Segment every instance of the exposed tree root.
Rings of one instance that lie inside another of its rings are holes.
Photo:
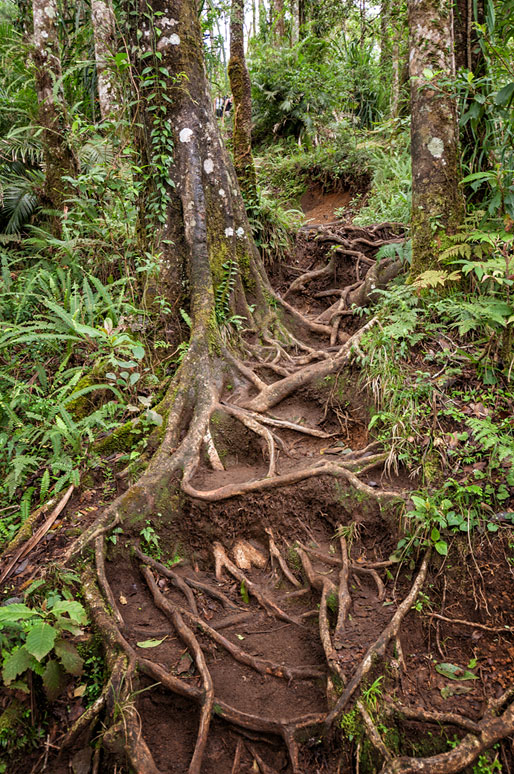
[[[271,528],[266,528],[265,531],[267,532],[269,539],[269,549],[271,558],[276,560],[285,577],[294,586],[299,589],[301,588],[301,584],[296,577],[292,574],[275,541]]]
[[[215,563],[215,575],[220,580],[222,571],[224,568],[241,583],[244,583],[247,590],[268,612],[286,622],[301,626],[301,620],[291,616],[284,611],[270,599],[263,592],[256,584],[249,580],[243,572],[229,559],[224,548],[219,542],[214,542],[213,551]]]
[[[196,615],[198,615],[198,610],[195,598],[191,589],[183,578],[172,570],[166,567],[157,561],[141,552],[139,548],[134,547],[135,554],[143,561],[147,564],[155,568],[171,581],[175,587],[182,591],[188,602],[191,610]]]
[[[335,706],[327,716],[324,727],[328,731],[334,721],[342,711],[360,684],[363,678],[370,670],[376,657],[383,656],[391,639],[396,637],[403,619],[410,610],[423,586],[426,577],[431,550],[427,550],[418,573],[409,593],[401,603],[387,626],[376,641],[370,646]]]
[[[368,738],[376,749],[380,752],[384,759],[388,762],[392,761],[392,756],[382,739],[370,715],[364,705],[360,700],[357,700],[356,705],[361,715]]]
[[[491,747],[497,742],[514,733],[514,702],[498,717],[488,716],[478,723],[474,733],[468,735],[457,745],[447,752],[425,758],[418,758],[402,757],[385,763],[381,774],[456,774],[475,762],[479,755]]]
[[[102,590],[112,610],[118,626],[124,628],[124,621],[116,602],[114,595],[106,577],[105,566],[105,541],[103,535],[99,535],[95,540],[95,557],[97,576]]]
[[[342,558],[342,565],[339,580],[338,603],[338,615],[334,635],[334,641],[336,645],[343,641],[344,635],[344,629],[348,613],[352,602],[349,591],[349,581],[350,565],[346,540],[344,537],[340,537],[340,542]]]
[[[171,619],[180,637],[193,654],[194,659],[203,684],[203,697],[201,705],[201,714],[196,744],[192,759],[189,768],[189,774],[200,774],[203,756],[207,742],[210,725],[214,704],[214,688],[211,676],[202,650],[192,630],[185,624],[179,611],[170,604],[166,604],[165,610]],[[163,603],[168,601],[160,594],[149,569],[143,567],[142,570],[156,602],[161,609],[165,609]]]
[[[473,733],[479,733],[479,724],[471,719],[463,716],[457,713],[433,711],[424,710],[423,708],[409,707],[396,701],[392,707],[386,708],[386,712],[397,712],[404,717],[408,719],[443,724],[448,724],[463,728]]]
[[[148,568],[142,567],[142,573],[155,601],[156,606],[171,618],[176,610],[182,615],[186,616],[192,623],[219,645],[232,655],[234,659],[260,673],[290,680],[297,679],[311,679],[323,677],[325,673],[324,667],[290,667],[265,659],[253,656],[223,636],[202,619],[186,610],[173,605],[160,591]]]
[[[507,625],[500,627],[493,627],[477,622],[468,621],[463,619],[455,619],[446,617],[436,613],[430,612],[429,617],[437,619],[451,624],[465,626],[486,631],[498,633],[500,632],[507,633],[512,632],[514,628]]]

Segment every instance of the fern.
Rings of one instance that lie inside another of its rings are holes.
[[[222,277],[217,288],[215,302],[215,313],[218,324],[221,325],[229,321],[231,315],[230,300],[235,286],[238,273],[238,267],[237,262],[231,260],[222,265]]]

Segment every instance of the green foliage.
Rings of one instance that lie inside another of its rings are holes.
[[[83,660],[68,635],[76,636],[82,633],[82,628],[87,622],[87,617],[82,604],[72,599],[62,599],[59,594],[52,592],[42,605],[30,607],[23,603],[10,604],[0,608],[0,637],[2,645],[2,677],[4,686],[29,693],[29,685],[25,677],[28,670],[40,677],[48,699],[53,700],[58,697],[64,686],[66,673],[75,676],[81,675],[83,667]]]

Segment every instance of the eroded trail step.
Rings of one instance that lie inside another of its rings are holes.
[[[224,567],[217,575],[212,571],[202,571],[187,564],[172,569],[185,583],[204,584],[203,589],[189,587],[195,595],[188,600],[155,561],[149,560],[157,591],[171,608],[179,610],[196,634],[213,681],[216,701],[225,703],[244,713],[284,724],[304,716],[326,714],[330,707],[330,698],[327,694],[327,662],[318,631],[319,593],[303,581],[301,553],[304,549],[310,556],[312,569],[319,578],[331,579],[337,587],[339,568],[319,558],[324,554],[334,560],[336,543],[327,529],[318,525],[315,535],[310,528],[305,529],[302,542],[292,539],[289,550],[281,540],[280,561],[271,557],[268,546],[258,542],[236,541],[235,550],[225,554],[240,574],[236,577]],[[154,595],[139,568],[144,563],[142,559],[130,565],[123,561],[110,568],[109,581],[125,625],[127,639],[137,652],[166,668],[189,685],[202,686],[194,660],[167,615],[155,605]],[[194,749],[198,724],[198,710],[195,704],[157,688],[142,693],[138,702],[145,738],[161,772],[186,772]],[[260,739],[258,733],[225,725],[216,709],[202,768],[202,772],[231,771],[239,740],[244,738],[239,771],[255,771],[255,753],[276,771],[291,771],[291,757],[281,737]],[[376,638],[395,608],[394,599],[385,598],[386,589],[380,590],[371,574],[351,573],[351,589],[354,599],[351,619],[338,648],[341,665],[349,675],[364,651]],[[312,744],[302,745],[297,771],[315,771],[315,761],[322,756],[324,771],[336,771],[340,753],[318,750],[314,728]],[[212,630],[223,636],[242,654],[248,654],[255,660],[253,668],[232,655],[199,625],[200,619]],[[337,599],[329,599],[329,615],[335,622]],[[270,675],[270,663],[285,673],[282,677]],[[297,672],[288,676],[287,668]]]

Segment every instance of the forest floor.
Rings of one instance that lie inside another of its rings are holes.
[[[514,683],[513,593],[514,547],[506,532],[457,537],[448,557],[432,555],[425,579],[414,559],[400,564],[391,558],[400,536],[395,510],[366,493],[377,488],[401,495],[416,487],[404,473],[385,475],[382,462],[374,464],[374,441],[368,430],[372,398],[361,381],[358,366],[348,366],[340,375],[304,387],[267,414],[274,421],[279,475],[322,461],[345,457],[373,460],[360,478],[368,489],[359,491],[323,475],[293,485],[215,502],[190,501],[187,520],[170,526],[157,517],[145,526],[121,525],[107,543],[106,575],[122,635],[146,664],[135,699],[141,731],[161,774],[187,773],[197,740],[199,715],[197,701],[204,683],[191,649],[185,646],[177,615],[194,633],[213,684],[215,702],[201,770],[205,774],[286,774],[336,774],[378,771],[387,755],[427,756],[446,751],[480,721],[490,704]],[[335,244],[311,230],[320,224],[343,240],[356,237],[342,222],[334,222],[334,211],[348,202],[345,192],[323,197],[314,189],[301,200],[309,224],[300,231],[293,257],[274,279],[276,289],[311,320],[327,310],[327,287],[343,290],[362,278],[380,243],[402,237],[390,224],[363,232],[362,260],[343,254],[331,275],[314,276],[291,292],[291,286],[301,275],[325,267]],[[82,650],[91,654],[83,676],[70,680],[66,694],[47,711],[46,730],[30,760],[13,761],[8,772],[50,771],[54,774],[122,771],[114,757],[93,750],[101,728],[91,724],[57,760],[64,729],[77,720],[91,699],[90,681],[101,685],[101,658],[91,630],[85,632]],[[77,530],[84,530],[110,494],[122,491],[126,481],[116,473],[74,496],[47,536],[15,569],[4,589],[5,596],[17,596],[64,551]],[[205,461],[191,482],[199,490],[215,490],[227,484],[261,479],[267,475],[266,444],[236,420],[221,414],[211,420],[211,432],[224,469],[215,470]],[[360,683],[360,704],[349,695],[332,734],[322,737],[323,720],[372,653]],[[361,317],[342,315],[337,340],[343,342],[362,325]],[[498,744],[487,765],[497,757],[509,773],[514,763],[509,742]],[[169,691],[161,677],[166,670],[190,691],[182,697]],[[397,612],[403,615],[382,648],[380,642]],[[282,420],[314,430],[312,435],[279,425]],[[224,400],[237,404],[237,388],[228,387]],[[36,723],[42,712],[30,707]],[[127,549],[135,540],[139,554]],[[107,461],[115,470],[116,454]]]

